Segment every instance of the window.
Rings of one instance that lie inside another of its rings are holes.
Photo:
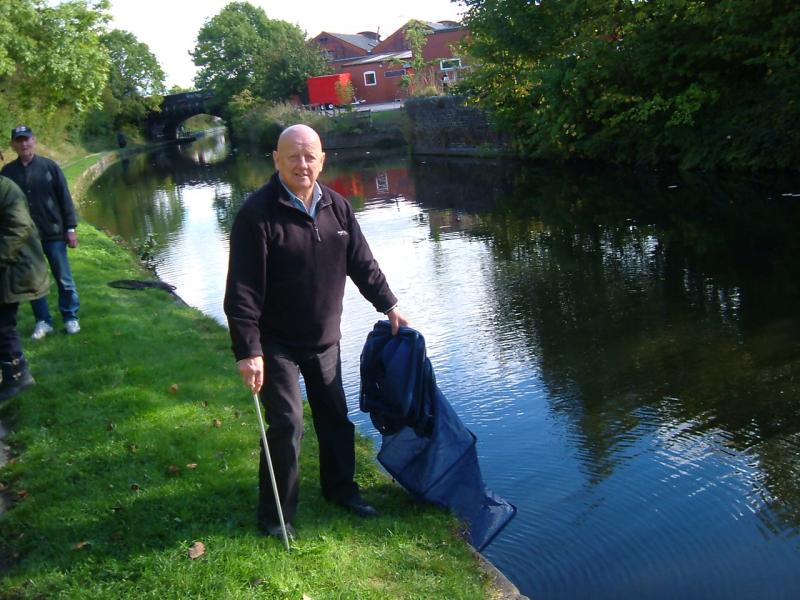
[[[444,59],[440,60],[440,69],[444,71],[460,69],[461,67],[461,62],[460,58],[454,58],[452,59]]]
[[[404,69],[401,69],[397,70],[389,70],[384,73],[385,78],[392,78],[401,77],[405,74],[405,70]]]
[[[389,193],[389,184],[388,173],[385,171],[377,174],[376,177],[376,191],[379,193]]]
[[[364,82],[366,86],[373,86],[377,85],[376,75],[375,71],[368,71],[364,73]]]

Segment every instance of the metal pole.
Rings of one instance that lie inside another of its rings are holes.
[[[274,495],[278,516],[282,531],[283,540],[287,551],[290,551],[288,536],[286,527],[283,516],[279,494],[271,460],[266,434],[266,430],[265,425],[261,411],[261,406],[259,401],[258,394],[254,391],[253,398],[260,427],[262,441],[264,449]]]

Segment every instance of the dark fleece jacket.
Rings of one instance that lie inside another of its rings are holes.
[[[77,224],[77,216],[64,174],[58,164],[47,158],[36,155],[27,167],[23,166],[19,158],[9,163],[3,167],[1,174],[13,180],[27,196],[31,216],[37,227],[42,241],[64,241],[66,230],[75,228]]]
[[[236,216],[231,232],[229,265],[224,305],[236,360],[262,355],[262,343],[272,341],[302,349],[319,350],[339,341],[341,316],[346,277],[350,276],[364,297],[381,313],[396,305],[396,300],[361,231],[349,201],[324,185],[315,220],[293,205],[276,172],[267,184],[248,197]]]

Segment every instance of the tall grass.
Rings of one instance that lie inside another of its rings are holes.
[[[232,121],[233,129],[238,140],[267,151],[273,150],[276,146],[278,137],[285,128],[291,125],[300,123],[309,125],[321,134],[325,133],[331,126],[329,118],[321,113],[307,110],[289,103],[254,103],[246,108],[235,111]]]

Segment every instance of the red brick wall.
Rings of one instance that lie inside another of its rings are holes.
[[[351,79],[355,92],[356,97],[360,100],[364,100],[368,103],[374,103],[391,102],[405,97],[405,90],[400,87],[401,76],[388,78],[384,74],[388,71],[398,71],[403,70],[402,66],[384,62],[382,63],[371,63],[363,65],[341,67],[341,71],[351,73]],[[365,85],[364,78],[364,72],[375,71],[376,85],[372,86]]]
[[[457,46],[460,41],[467,37],[469,30],[463,29],[442,32],[434,33],[427,36],[427,42],[423,49],[423,60],[428,61],[444,58],[452,58],[454,55],[450,46]]]
[[[392,52],[398,52],[410,49],[405,39],[404,25],[373,48],[372,53],[377,54]]]
[[[348,43],[325,32],[322,32],[312,40],[328,52],[331,60],[345,58],[353,58],[367,55],[366,51],[359,47]],[[320,38],[327,40],[324,43],[320,41]]]

